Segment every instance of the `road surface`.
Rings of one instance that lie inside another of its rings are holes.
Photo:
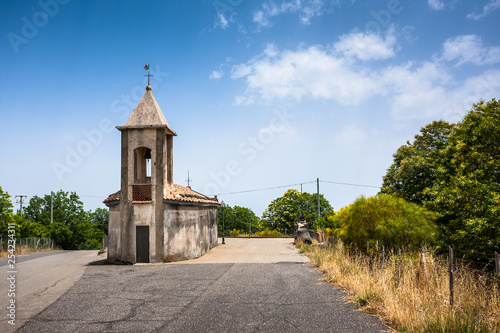
[[[185,262],[165,264],[145,264],[124,266],[110,265],[85,265],[85,260],[100,260],[93,252],[93,257],[70,253],[83,264],[68,267],[65,271],[78,271],[67,282],[72,285],[42,311],[34,315],[35,309],[26,312],[31,317],[22,327],[15,325],[19,332],[241,332],[379,332],[388,330],[378,319],[362,313],[344,301],[345,293],[327,283],[321,281],[322,276],[293,246],[290,239],[248,239],[228,238],[225,245],[219,245],[203,257]],[[58,261],[62,254],[31,260],[36,261]],[[29,270],[30,260],[18,266],[19,276],[24,269]],[[19,302],[19,311],[28,304]],[[37,263],[38,269],[43,269],[44,263]]]

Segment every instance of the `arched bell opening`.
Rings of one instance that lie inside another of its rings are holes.
[[[134,182],[132,191],[133,197],[133,201],[151,201],[152,199],[151,177],[152,159],[151,149],[147,147],[139,147],[134,150]]]

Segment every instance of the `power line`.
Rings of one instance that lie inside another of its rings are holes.
[[[308,184],[317,183],[318,179],[313,181],[305,182],[293,184],[279,186],[257,189],[246,190],[231,192],[217,194],[218,196],[221,195],[226,195],[237,194],[253,192],[263,191],[282,188],[302,185],[304,184]],[[331,181],[319,180],[319,182],[341,185],[350,186],[365,187],[376,188],[380,188],[380,186],[367,185],[361,184],[338,182]]]
[[[330,181],[320,180],[320,182],[335,184],[341,185],[352,186],[365,187],[376,188],[380,188],[380,186],[367,185],[359,184],[348,183],[338,182]]]
[[[305,182],[294,184],[285,185],[272,187],[257,189],[247,190],[231,192],[217,194],[218,196],[221,195],[225,195],[236,194],[245,193],[262,191],[276,189],[288,187],[297,186],[304,184],[316,183],[315,182],[317,181],[308,181],[310,182]]]

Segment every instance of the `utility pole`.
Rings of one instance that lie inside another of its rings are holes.
[[[15,198],[20,198],[15,202],[20,204],[20,213],[22,216],[23,212],[23,206],[24,198],[28,197],[25,195],[16,195]]]
[[[318,215],[318,219],[320,216],[320,201],[319,184],[319,178],[317,178],[317,205]]]
[[[252,211],[253,210],[249,209],[249,238],[251,238],[251,215]]]
[[[53,191],[51,191],[51,225],[53,222]]]
[[[222,244],[225,244],[225,233],[224,216],[225,204],[223,200],[222,202],[222,220],[223,224],[222,237]]]

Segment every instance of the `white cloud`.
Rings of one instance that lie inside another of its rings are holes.
[[[233,79],[237,79],[242,78],[252,73],[252,67],[249,65],[243,64],[239,64],[241,65],[237,65],[233,66],[231,74],[231,76]]]
[[[372,33],[354,32],[340,37],[340,41],[334,44],[335,50],[349,57],[356,57],[361,60],[368,60],[372,59],[376,60],[389,58],[395,56],[394,48],[398,45],[394,33],[394,27],[391,26],[384,39],[378,34]]]
[[[445,62],[437,60],[418,63],[408,63],[376,70],[361,66],[360,63],[318,46],[305,49],[291,50],[274,50],[272,58],[264,52],[245,63],[233,67],[232,78],[245,80],[247,89],[245,95],[237,98],[236,104],[251,104],[260,98],[265,102],[308,99],[317,100],[332,100],[344,105],[358,105],[374,97],[384,97],[395,119],[434,119],[446,116],[458,120],[471,105],[481,99],[490,99],[500,94],[500,70],[488,70],[477,76],[458,80]]]
[[[249,90],[256,91],[267,101],[277,98],[292,98],[300,101],[304,96],[315,99],[333,99],[347,105],[359,102],[376,90],[376,83],[367,73],[352,71],[346,59],[338,58],[318,47],[311,47],[305,50],[291,51],[282,51],[275,57],[271,58],[267,56],[259,57],[252,60],[247,64],[238,65],[233,68],[233,78],[245,78]]]
[[[327,5],[324,0],[293,0],[291,1],[284,1],[278,5],[273,2],[267,2],[263,4],[261,9],[254,12],[253,17],[253,21],[258,24],[259,27],[268,27],[271,25],[270,18],[283,14],[292,13],[298,13],[299,15],[300,22],[305,25],[309,25],[311,23],[311,19],[316,16],[320,16],[327,10]]]
[[[273,43],[270,43],[266,45],[266,49],[264,50],[264,54],[269,57],[276,57],[279,53],[279,52],[277,48]]]
[[[225,74],[224,73],[222,70],[216,71],[218,70],[213,70],[211,75],[208,77],[211,79],[218,79],[223,78],[221,77]]]
[[[428,0],[428,4],[430,7],[432,9],[437,11],[445,9],[444,8],[444,2],[440,0]]]
[[[478,65],[492,64],[495,63],[500,62],[500,47],[488,47],[484,46],[481,38],[476,35],[462,35],[446,40],[443,46],[443,53],[441,57],[442,60],[451,61],[457,61],[457,67],[468,62]]]
[[[218,27],[222,27],[220,28],[225,29],[228,27],[229,23],[225,16],[222,14],[218,14],[217,17],[215,24],[215,28]]]
[[[488,15],[492,12],[500,8],[500,0],[491,0],[488,4],[483,7],[483,11],[480,13],[471,13],[467,15],[467,18],[475,20],[479,20]]]

